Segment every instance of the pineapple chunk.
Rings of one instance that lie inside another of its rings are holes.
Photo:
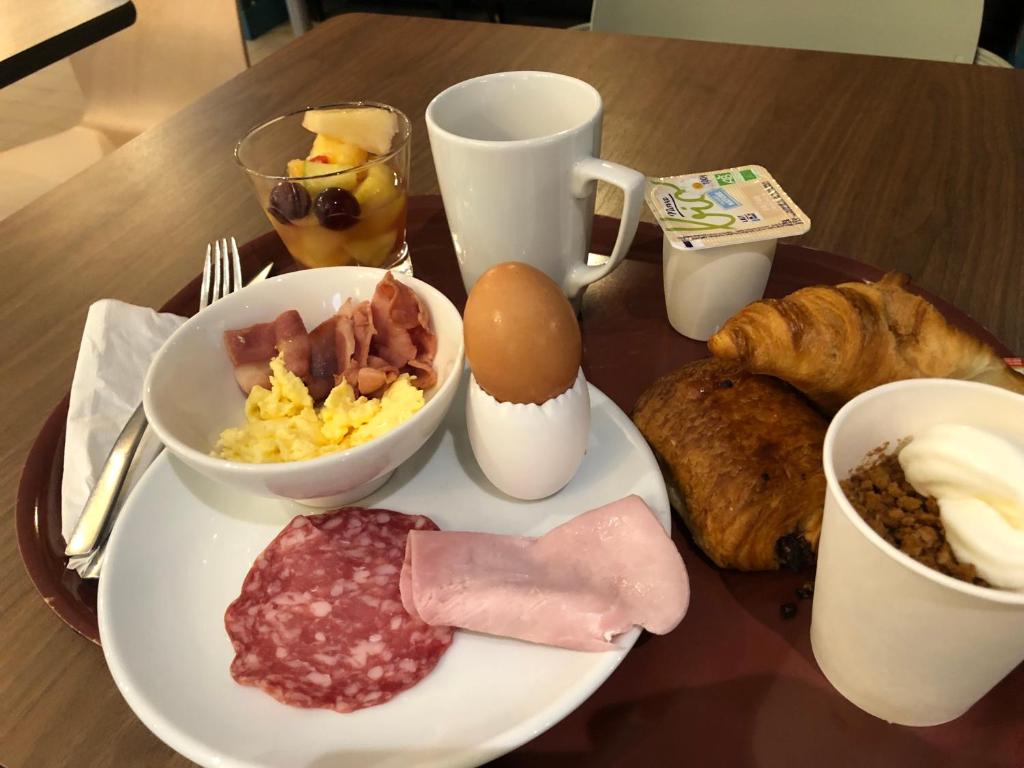
[[[356,188],[358,181],[357,172],[339,173],[347,170],[349,166],[344,165],[323,163],[306,160],[304,164],[304,171],[302,175],[306,177],[320,176],[324,174],[336,174],[322,178],[307,178],[303,183],[313,199],[326,188],[335,187],[351,191]]]
[[[366,239],[389,230],[404,231],[404,217],[407,199],[402,195],[398,195],[388,203],[370,208],[362,208],[359,223],[345,232],[353,239]]]
[[[354,257],[346,251],[346,239],[344,234],[324,228],[316,224],[315,220],[308,225],[290,226],[283,225],[270,216],[274,228],[284,242],[288,250],[298,262],[308,267],[345,266],[354,264]]]
[[[392,254],[396,240],[397,232],[393,230],[362,240],[349,239],[346,243],[346,251],[355,259],[356,263],[363,266],[381,267]]]
[[[366,162],[368,155],[367,151],[352,144],[318,133],[309,152],[309,158],[326,156],[329,163],[351,167],[356,167]]]
[[[303,118],[303,127],[312,132],[353,144],[367,152],[380,155],[390,151],[392,140],[398,130],[398,120],[395,114],[385,109],[369,107],[357,107],[340,109],[307,111]]]
[[[368,168],[366,176],[359,184],[354,193],[362,208],[371,208],[383,205],[395,198],[400,193],[395,173],[390,167],[382,163],[378,163]]]

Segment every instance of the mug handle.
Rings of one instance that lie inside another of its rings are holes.
[[[644,175],[627,167],[598,158],[588,157],[575,162],[572,172],[572,193],[580,199],[590,194],[590,185],[596,180],[604,181],[620,188],[624,192],[623,208],[616,240],[607,263],[601,266],[575,265],[566,278],[567,295],[575,296],[586,286],[610,273],[624,258],[634,238],[638,224],[646,179]]]

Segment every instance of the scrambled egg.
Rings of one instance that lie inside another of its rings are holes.
[[[308,459],[363,444],[391,430],[412,416],[424,403],[423,393],[412,384],[408,375],[403,374],[387,388],[380,398],[355,397],[352,387],[345,380],[332,390],[318,412],[303,381],[285,368],[283,360],[279,356],[271,361],[271,390],[256,385],[250,392],[245,408],[247,422],[243,427],[226,429],[221,434],[212,455],[231,460],[253,463],[287,462]]]

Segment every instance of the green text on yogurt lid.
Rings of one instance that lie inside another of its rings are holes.
[[[711,172],[647,179],[646,198],[648,205],[669,241],[677,247],[704,248],[781,238],[805,233],[810,228],[810,220],[785,193],[771,175],[762,166],[745,166]]]

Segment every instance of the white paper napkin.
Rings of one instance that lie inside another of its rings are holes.
[[[184,322],[184,318],[113,300],[100,300],[89,308],[71,389],[67,423],[62,486],[62,531],[65,541],[69,539],[112,445],[141,400],[143,381],[150,362],[167,338]],[[159,443],[148,430],[129,470],[120,500],[124,500],[144,470],[161,449]],[[80,571],[86,558],[72,558],[67,567]]]

